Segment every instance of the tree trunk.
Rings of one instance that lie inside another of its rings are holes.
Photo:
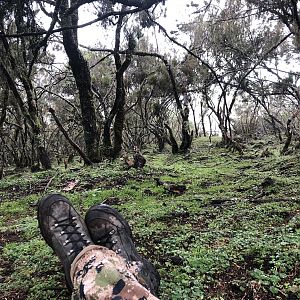
[[[125,116],[124,105],[126,103],[121,103],[115,119],[114,126],[114,145],[113,154],[114,158],[118,157],[122,149],[123,140],[122,136],[124,125]]]
[[[179,149],[181,153],[185,153],[190,149],[193,137],[193,130],[190,134],[189,131],[189,110],[187,106],[182,111],[182,134],[182,141]]]
[[[300,112],[300,109],[298,109],[287,122],[286,128],[287,128],[286,132],[287,138],[285,142],[285,144],[282,150],[281,149],[281,154],[285,154],[287,152],[291,142],[293,134],[292,127],[291,129],[292,122],[295,118],[299,116]]]
[[[119,16],[115,36],[115,40],[114,57],[116,69],[116,93],[115,100],[114,104],[106,121],[104,125],[103,142],[103,150],[105,155],[115,158],[119,156],[122,148],[123,140],[122,136],[123,132],[125,116],[125,111],[124,109],[126,101],[126,96],[123,77],[125,72],[129,66],[131,62],[132,56],[132,52],[135,46],[132,47],[130,39],[129,38],[128,49],[126,52],[126,57],[124,62],[122,63],[120,55],[120,37],[122,25],[123,20],[124,16]],[[110,128],[114,119],[114,145],[112,150]],[[124,11],[124,5],[122,9]]]
[[[199,132],[198,127],[196,120],[195,110],[190,100],[190,106],[192,111],[194,124],[195,136],[197,137],[199,136]]]
[[[40,121],[38,115],[38,111],[36,105],[35,105],[33,88],[31,82],[26,78],[21,78],[21,80],[25,89],[27,95],[28,111],[33,123],[32,129],[33,129],[34,142],[36,146],[38,158],[44,169],[51,169],[51,162],[48,154],[43,144],[43,140],[41,132],[41,128]]]
[[[4,124],[6,117],[7,101],[8,103],[9,89],[6,87],[4,87],[4,88],[1,95],[2,101],[2,106],[0,118],[0,137],[2,137],[3,124]],[[4,174],[4,163],[5,165],[4,158],[4,148],[3,143],[0,143],[0,180],[3,178]]]
[[[154,129],[150,129],[150,131],[155,137],[157,141],[158,147],[158,152],[160,153],[164,150],[165,146],[165,142],[164,133],[160,130],[157,128],[152,128]]]
[[[187,104],[184,109],[180,100],[178,93],[174,74],[173,73],[171,66],[164,58],[163,61],[167,69],[170,79],[172,86],[174,96],[177,108],[179,110],[181,118],[182,118],[182,141],[180,147],[180,152],[184,153],[188,151],[188,150],[191,146],[192,140],[193,138],[189,131],[189,110]]]
[[[205,137],[207,136],[206,131],[204,119],[205,115],[204,113],[203,104],[201,100],[200,107],[201,121],[203,136]]]
[[[4,176],[4,163],[5,165],[4,158],[4,150],[1,144],[0,147],[0,181]]]
[[[90,71],[87,63],[78,47],[77,38],[77,29],[71,30],[63,30],[63,43],[72,71],[78,89],[82,116],[82,122],[86,151],[87,155],[92,162],[99,162],[99,133],[97,128],[95,106],[94,108]],[[78,26],[78,10],[74,11],[71,16],[65,14],[68,7],[68,0],[63,0],[60,13],[61,13],[62,26]],[[72,0],[71,5],[76,1]]]
[[[166,127],[168,131],[170,136],[170,140],[172,148],[172,152],[173,154],[177,154],[179,152],[179,148],[175,138],[173,134],[172,130],[168,124],[165,124],[165,128]]]

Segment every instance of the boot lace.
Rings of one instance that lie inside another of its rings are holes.
[[[100,245],[104,246],[109,249],[112,250],[118,254],[120,254],[121,250],[122,249],[116,248],[118,242],[115,238],[114,236],[116,232],[113,228],[112,230],[100,237],[98,241],[97,241]]]
[[[78,219],[75,217],[68,216],[70,217],[63,219],[56,222],[54,226],[56,228],[61,228],[60,236],[65,235],[66,235],[66,239],[64,243],[62,244],[65,246],[69,244],[72,244],[70,251],[69,250],[68,255],[72,255],[74,253],[76,254],[80,252],[84,247],[88,246],[91,242],[86,238],[86,234],[81,232],[80,231],[80,225],[78,225],[76,221]]]

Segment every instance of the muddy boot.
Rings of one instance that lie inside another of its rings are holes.
[[[103,246],[114,251],[125,259],[127,263],[137,263],[139,270],[137,277],[139,283],[143,285],[150,290],[152,294],[156,294],[159,286],[160,280],[159,274],[153,265],[147,260],[138,254],[133,242],[132,232],[128,223],[118,211],[108,205],[103,204],[99,205],[96,205],[90,208],[86,214],[85,221],[93,241],[95,244]]]
[[[54,251],[59,258],[63,266],[67,284],[70,291],[73,287],[70,276],[70,271],[71,265],[76,256],[81,252],[83,248],[91,244],[93,244],[83,220],[75,210],[71,203],[64,197],[58,194],[52,194],[40,199],[38,206],[38,222],[41,233],[47,243]]]

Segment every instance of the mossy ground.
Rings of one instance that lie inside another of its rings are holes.
[[[0,299],[71,299],[65,286],[63,274],[58,260],[42,239],[37,226],[36,213],[36,202],[47,193],[60,192],[69,198],[82,216],[92,204],[104,202],[118,209],[126,218],[132,227],[139,251],[152,260],[161,274],[160,299],[300,299],[300,155],[279,156],[280,146],[268,141],[256,142],[248,146],[243,156],[215,146],[204,139],[197,139],[189,156],[147,153],[147,166],[142,170],[126,170],[121,161],[105,162],[93,167],[81,167],[77,164],[66,170],[57,167],[50,171],[35,173],[24,172],[8,174],[0,183]],[[181,196],[172,195],[156,184],[155,177],[164,181],[187,185],[187,191]],[[69,181],[79,180],[77,186],[70,192],[62,191]],[[272,153],[271,157],[261,158],[260,154],[268,146]]]

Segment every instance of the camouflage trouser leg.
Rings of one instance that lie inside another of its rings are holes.
[[[92,300],[96,299],[107,300],[123,300],[127,299],[138,300],[159,300],[154,296],[144,287],[136,279],[135,275],[138,270],[138,265],[134,264],[127,264],[123,258],[107,248],[95,245],[92,245],[85,248],[75,259],[71,267],[71,277],[74,287],[73,299],[83,299]]]

